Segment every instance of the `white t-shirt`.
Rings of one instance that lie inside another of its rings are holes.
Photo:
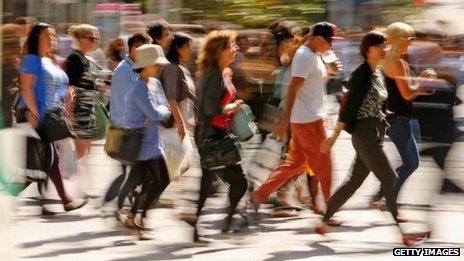
[[[301,89],[297,92],[294,104],[292,109],[290,123],[310,123],[321,119],[325,116],[324,111],[324,102],[326,95],[325,81],[327,74],[325,66],[320,56],[311,51],[307,46],[301,46],[294,55],[291,68],[291,77],[297,77],[304,78],[305,80]]]

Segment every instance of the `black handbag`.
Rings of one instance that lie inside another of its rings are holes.
[[[70,137],[76,137],[76,135],[71,132],[66,121],[63,116],[63,110],[58,108],[56,109],[50,110],[46,112],[44,121],[43,132],[44,138],[48,141],[52,142]]]
[[[26,148],[26,169],[24,173],[26,180],[31,181],[39,181],[46,180],[47,174],[51,167],[54,159],[52,144],[47,142],[42,141],[40,138],[32,137],[27,137]]]
[[[112,158],[120,162],[125,165],[133,165],[137,159],[141,148],[143,139],[145,132],[145,127],[136,129],[131,129],[124,127],[118,126],[111,124],[108,130],[105,144],[104,148],[107,154]]]
[[[225,167],[233,165],[237,165],[241,160],[239,152],[239,145],[236,140],[235,136],[228,134],[220,139],[214,139],[210,138],[204,140],[198,148],[199,150],[201,164],[202,168],[209,169],[208,170],[225,168]]]

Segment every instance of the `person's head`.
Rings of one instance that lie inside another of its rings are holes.
[[[76,44],[78,49],[84,54],[93,51],[97,46],[98,42],[100,39],[100,34],[98,28],[92,25],[86,24],[81,24],[79,25],[75,25],[71,26],[68,30],[68,34],[74,38]]]
[[[415,38],[415,32],[412,26],[405,23],[400,22],[391,23],[387,28],[385,32],[388,40],[392,47],[392,52],[398,55],[405,54],[408,48],[411,44]]]
[[[281,26],[277,26],[272,32],[275,41],[277,46],[277,54],[276,54],[279,60],[283,56],[289,57],[292,56],[292,52],[294,45],[295,36],[292,33],[287,27]]]
[[[124,41],[120,38],[116,38],[111,40],[105,53],[108,59],[116,61],[121,61],[125,55],[126,49]]]
[[[20,48],[19,42],[19,38],[16,34],[17,26],[16,24],[5,24],[0,27],[2,39],[2,62],[5,63],[13,63],[15,59],[19,56],[21,51]]]
[[[171,42],[172,38],[172,29],[170,25],[165,20],[161,19],[157,19],[157,20],[150,22],[147,27],[147,32],[149,36],[153,39],[153,44],[155,44],[159,45],[165,50],[167,50]]]
[[[127,43],[128,47],[129,58],[134,61],[135,61],[135,50],[139,47],[145,44],[149,44],[152,42],[152,38],[147,34],[145,33],[136,33],[129,37],[129,38]]]
[[[142,78],[155,77],[159,76],[164,65],[169,64],[169,61],[165,57],[163,49],[159,45],[149,44],[145,44],[135,49],[135,63],[133,67],[134,71],[139,74]]]
[[[268,25],[268,29],[271,31],[273,31],[278,27],[282,25],[284,22],[285,24],[287,20],[283,18],[280,18],[272,22]]]
[[[188,63],[191,58],[193,50],[192,49],[192,38],[186,34],[182,33],[174,33],[173,38],[168,51],[167,54],[167,58],[171,63],[175,64],[184,63]]]
[[[382,33],[377,31],[372,31],[368,33],[363,37],[360,47],[361,54],[365,60],[377,62],[385,58],[386,51],[387,45],[387,40],[386,36]]]
[[[25,51],[23,51],[23,54],[32,54],[40,56],[46,56],[50,55],[55,48],[56,44],[56,33],[54,28],[50,25],[46,23],[39,22],[34,25],[31,30],[24,46]]]
[[[239,49],[241,53],[245,53],[249,50],[252,45],[252,44],[248,36],[247,35],[239,34],[238,35],[236,38],[236,43],[239,48]]]
[[[217,30],[209,33],[202,41],[200,49],[199,56],[197,61],[198,67],[198,77],[208,72],[214,68],[218,68],[223,69],[231,64],[234,60],[237,49],[235,42],[236,37],[237,33],[231,30]]]
[[[27,37],[32,27],[36,22],[36,20],[32,17],[20,17],[16,18],[14,23],[19,26],[16,29],[16,35],[19,37]]]
[[[312,50],[320,53],[324,53],[332,48],[332,41],[338,37],[335,37],[337,26],[331,23],[325,22],[318,22],[310,27],[309,38],[309,45]]]

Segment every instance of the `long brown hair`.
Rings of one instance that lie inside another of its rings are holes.
[[[235,41],[237,34],[234,30],[216,30],[211,32],[202,40],[199,55],[197,61],[198,69],[197,74],[197,78],[199,78],[210,71],[214,68],[219,66],[218,64],[220,55],[222,51],[230,47]]]

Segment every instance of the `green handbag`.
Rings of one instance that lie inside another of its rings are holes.
[[[108,112],[105,107],[101,102],[97,102],[95,107],[96,123],[95,135],[95,139],[104,139],[106,136],[108,121],[109,117]]]

